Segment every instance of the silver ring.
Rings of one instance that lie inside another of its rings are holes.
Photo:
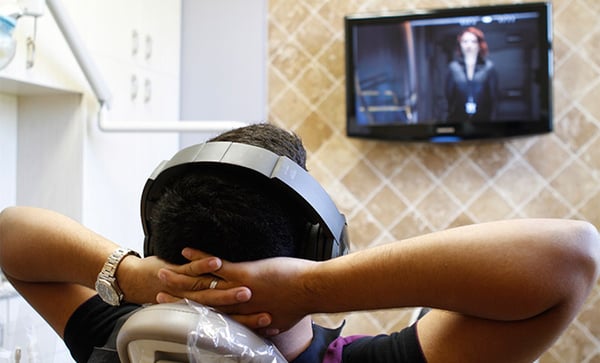
[[[214,279],[210,282],[209,287],[209,289],[214,289],[216,288],[219,281],[218,279]]]

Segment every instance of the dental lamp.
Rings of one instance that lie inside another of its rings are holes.
[[[0,69],[5,68],[12,60],[16,52],[16,42],[13,37],[13,33],[16,23],[16,19],[10,16],[0,16]]]
[[[45,0],[46,4],[91,88],[99,104],[98,118],[98,127],[103,131],[132,132],[219,132],[247,125],[249,123],[238,121],[214,120],[182,121],[129,121],[125,122],[113,121],[106,121],[103,116],[105,109],[110,108],[112,95],[109,88],[79,35],[65,8],[60,0]],[[23,16],[42,16],[41,8],[44,0],[25,0],[20,0],[22,8],[9,11],[6,16],[0,11],[0,70],[7,66],[13,59],[16,49],[16,42],[13,36],[13,31],[19,18]]]

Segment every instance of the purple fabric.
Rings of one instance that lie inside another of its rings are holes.
[[[366,335],[353,335],[346,337],[339,337],[336,339],[329,345],[322,362],[325,363],[338,363],[342,362],[342,353],[345,346],[359,339],[368,336]]]

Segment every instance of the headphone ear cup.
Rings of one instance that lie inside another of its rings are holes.
[[[333,241],[317,222],[317,224],[307,223],[304,242],[303,245],[303,250],[302,257],[310,260],[319,261],[330,259],[336,252],[332,250]]]
[[[332,240],[332,245],[330,249],[331,250],[331,254],[330,258],[334,258],[348,254],[349,250],[349,239],[347,229],[347,225],[344,225],[342,232],[338,239],[338,243],[334,243]]]
[[[318,241],[319,225],[308,222],[305,228],[304,237],[302,243],[302,253],[299,255],[303,258],[311,260],[317,260],[318,252]]]
[[[154,255],[153,247],[151,243],[151,239],[149,235],[147,233],[144,239],[144,257],[148,257]]]

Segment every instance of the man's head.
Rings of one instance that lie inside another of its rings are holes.
[[[253,260],[278,256],[299,256],[307,221],[292,200],[265,182],[264,178],[230,169],[206,168],[187,173],[168,186],[153,208],[149,217],[155,255],[173,263],[185,263],[180,251],[185,247],[194,247],[228,260],[235,261]],[[299,138],[295,135],[269,124],[261,124],[240,128],[220,135],[209,141],[228,141],[248,144],[266,149],[293,160],[305,169],[306,152]]]

